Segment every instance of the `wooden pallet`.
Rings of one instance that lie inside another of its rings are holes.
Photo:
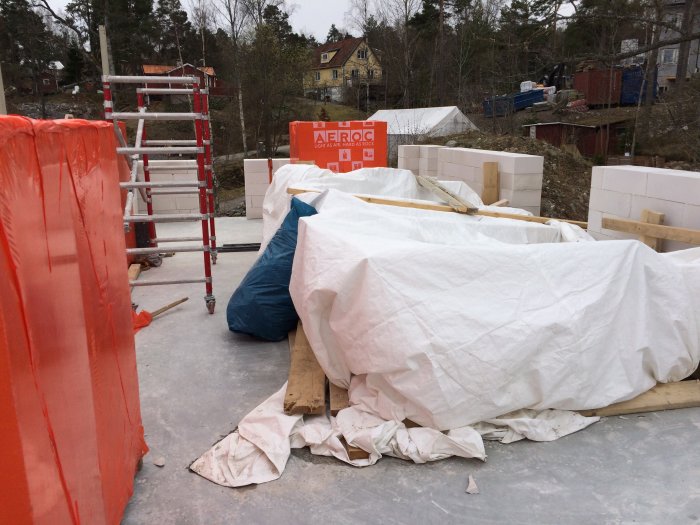
[[[327,408],[327,396],[330,413],[334,416],[341,410],[349,406],[348,390],[329,382],[314,355],[300,321],[295,331],[289,333],[290,357],[290,367],[284,405],[284,411],[288,414],[300,414],[309,415],[326,413]],[[341,442],[346,449],[349,459],[354,460],[369,459],[369,453],[360,448],[348,444],[342,437]]]

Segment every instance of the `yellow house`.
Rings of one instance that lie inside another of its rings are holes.
[[[312,94],[323,100],[342,101],[345,88],[362,89],[369,90],[369,86],[382,84],[382,67],[376,54],[367,44],[363,38],[354,38],[350,37],[337,42],[327,43],[316,48],[311,69],[305,76],[304,83],[304,95]]]

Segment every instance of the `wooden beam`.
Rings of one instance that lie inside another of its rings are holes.
[[[700,407],[700,381],[693,380],[674,383],[658,384],[650,390],[630,400],[614,404],[604,408],[579,411],[583,416],[610,416],[650,412],[655,411],[685,408]]]
[[[635,234],[639,236],[645,236],[691,244],[700,244],[700,230],[667,226],[658,224],[648,224],[643,222],[627,219],[608,217],[603,217],[602,222],[602,228]]]
[[[459,213],[451,207],[446,205],[434,203],[418,202],[408,200],[369,196],[357,195],[352,195],[355,197],[366,202],[370,203],[434,211]],[[585,222],[563,219],[556,219],[545,217],[520,215],[502,212],[497,212],[480,209],[472,215],[500,218],[506,218],[528,222],[532,222],[544,224],[551,220],[556,220],[576,225],[586,229],[589,223]],[[287,193],[293,195],[305,193],[321,193],[321,190],[315,189],[288,188]]]
[[[369,458],[370,454],[361,448],[350,445],[346,442],[345,438],[341,436],[339,439],[346,450],[348,454],[348,458],[351,460],[360,460]]]
[[[483,162],[483,181],[482,200],[485,204],[489,205],[498,201],[499,200],[500,186],[500,179],[498,167],[498,162]]]
[[[345,408],[349,407],[349,398],[347,389],[338,386],[332,383],[329,383],[330,411],[332,416],[336,416],[339,411]]]
[[[418,175],[416,179],[419,185],[427,189],[439,198],[445,202],[456,211],[460,213],[472,214],[476,212],[478,208],[476,205],[455,194],[435,179]]]
[[[509,200],[507,199],[501,199],[491,204],[491,206],[508,206],[509,204]]]
[[[326,378],[324,373],[317,361],[304,332],[301,322],[299,321],[290,357],[290,365],[287,388],[284,403],[284,411],[288,414],[324,414],[326,409],[325,386]]]
[[[641,222],[652,224],[663,224],[665,214],[647,209],[643,209],[641,213]],[[640,237],[640,241],[657,251],[660,249],[661,240],[655,237],[644,235]]]

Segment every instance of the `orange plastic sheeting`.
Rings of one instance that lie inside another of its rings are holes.
[[[293,163],[297,161],[314,161],[317,166],[337,172],[347,172],[365,167],[387,167],[387,123],[378,121],[314,122],[290,122],[290,156]]]
[[[91,524],[118,524],[130,496],[137,462],[146,451],[141,420],[127,272],[115,140],[111,123],[76,120],[38,121],[12,116],[0,118],[0,337],[0,446],[3,452],[3,475],[0,479],[0,514],[4,523]]]

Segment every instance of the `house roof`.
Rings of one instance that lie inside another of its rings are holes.
[[[181,68],[182,67],[189,66],[203,72],[209,76],[215,76],[214,68],[209,66],[205,67],[199,67],[195,68],[192,64],[186,63],[181,66],[163,65],[158,65],[144,64],[142,67],[145,75],[164,75],[171,72]]]
[[[354,38],[346,38],[338,42],[334,42],[321,45],[314,50],[312,69],[321,69],[342,67],[345,63],[352,55],[356,48],[363,42],[363,38]],[[321,54],[332,51],[338,51],[329,62],[321,64]]]
[[[367,120],[387,122],[389,135],[417,135],[428,134],[438,136],[462,131],[466,129],[476,129],[475,125],[461,112],[457,106],[447,106],[443,107],[436,107],[392,110],[379,110]]]

